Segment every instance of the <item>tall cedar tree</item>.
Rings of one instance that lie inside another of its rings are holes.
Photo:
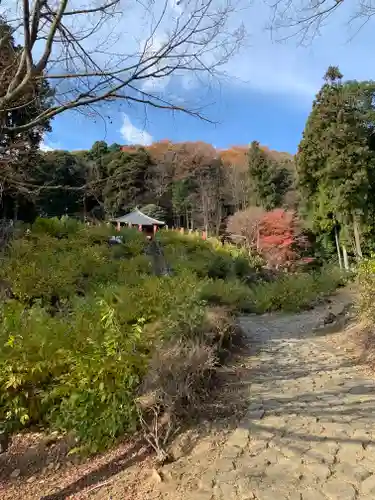
[[[258,141],[252,141],[248,154],[249,164],[249,172],[255,195],[255,200],[256,205],[261,206],[267,210],[271,210],[282,205],[284,197],[286,193],[291,185],[291,180],[290,173],[283,165],[278,165],[270,158],[268,154],[261,149]]]
[[[373,198],[375,158],[374,149],[374,103],[375,84],[371,82],[342,82],[342,75],[337,67],[329,67],[324,78],[325,82],[314,102],[312,111],[308,119],[298,151],[296,164],[299,188],[305,211],[310,215],[317,231],[331,230],[340,224],[343,229],[341,239],[355,241],[356,252],[358,256],[362,255],[360,240],[360,222],[364,223],[368,218],[369,213],[374,213],[374,202]]]
[[[0,132],[0,158],[1,174],[0,179],[2,196],[1,201],[1,208],[2,216],[10,216],[12,211],[16,218],[19,205],[25,205],[31,194],[27,183],[31,181],[31,170],[30,166],[38,160],[38,149],[44,133],[50,130],[49,121],[23,132],[17,133],[8,133]],[[1,128],[24,125],[40,114],[43,110],[48,109],[51,101],[51,93],[47,82],[41,79],[40,83],[29,84],[24,90],[20,103],[20,107],[16,107],[2,116]],[[0,17],[0,37],[3,41],[0,51],[0,72],[3,76],[0,85],[6,89],[17,68],[17,63],[20,56],[20,47],[16,45],[10,28]]]

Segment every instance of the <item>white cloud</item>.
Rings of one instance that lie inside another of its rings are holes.
[[[272,43],[270,32],[264,29],[271,19],[271,11],[263,0],[238,0],[235,4],[238,11],[233,12],[228,31],[243,23],[250,37],[250,44],[242,49],[239,55],[232,59],[225,67],[229,77],[224,84],[235,90],[239,85],[242,91],[259,92],[289,99],[287,103],[307,106],[321,85],[324,72],[330,64],[338,65],[346,78],[364,79],[374,77],[375,71],[369,61],[369,55],[375,50],[375,40],[371,32],[372,25],[375,21],[371,21],[347,44],[356,28],[349,27],[347,22],[354,8],[350,2],[341,2],[340,6],[321,31],[323,36],[313,41],[312,45],[306,48],[298,45],[298,39],[292,38],[285,43]],[[147,40],[146,54],[161,50],[167,33],[171,34],[176,27],[188,19],[189,11],[197,3],[184,0],[167,0],[167,8],[164,0],[156,0],[152,2],[131,2],[131,8],[122,0],[121,5],[117,10],[122,13],[123,17],[114,16],[101,25],[96,37],[89,37],[82,42],[86,50],[91,54],[95,53],[95,62],[105,70],[117,69],[126,65],[131,66],[142,53]],[[173,82],[173,93],[178,89],[177,98],[188,101],[202,95],[208,80],[201,73],[199,79],[188,72],[184,76],[178,75],[161,78],[149,78],[138,82],[140,90],[160,97],[163,92],[169,92]],[[75,21],[75,30],[84,29],[88,19],[86,15]],[[226,4],[225,0],[213,0],[210,10],[211,15],[219,7]],[[92,4],[87,0],[72,0],[73,5],[86,6]],[[131,123],[123,126],[125,139],[128,134],[132,137]],[[149,141],[148,133],[137,129],[135,135]],[[298,6],[302,2],[292,1],[293,6]],[[5,0],[5,3],[14,4],[14,0]],[[43,147],[53,147],[47,142]],[[153,69],[157,69],[162,64],[158,63]],[[301,0],[305,5],[309,0]],[[288,0],[281,0],[286,5]],[[169,63],[173,64],[173,56]]]
[[[40,145],[40,150],[45,152],[52,151],[53,151],[54,147],[53,149],[49,144],[48,146],[48,143],[43,140]]]
[[[235,87],[239,85],[250,90],[287,98],[290,105],[311,105],[312,99],[323,83],[323,76],[329,65],[339,65],[345,79],[375,79],[375,72],[372,66],[368,62],[367,55],[375,50],[375,43],[371,31],[371,22],[356,34],[356,27],[348,23],[351,13],[352,6],[342,5],[320,30],[320,36],[318,35],[306,46],[302,46],[297,37],[292,37],[284,42],[276,42],[271,39],[271,33],[263,28],[269,23],[271,16],[270,10],[260,2],[256,2],[245,12],[244,21],[251,36],[251,46],[247,47],[227,64],[226,71],[230,77],[228,85]],[[291,30],[286,30],[282,33],[273,33],[274,38],[291,35]]]
[[[140,51],[145,50],[146,57],[155,56],[168,42],[168,36],[158,34],[154,34],[151,38],[147,40],[143,40],[140,45]],[[162,93],[167,87],[171,80],[171,75],[167,75],[163,77],[151,77],[145,80],[141,86],[141,90],[147,93]],[[153,73],[161,69],[164,64],[163,60],[161,63],[156,63],[153,69]]]
[[[48,140],[49,139],[44,138],[40,144],[39,148],[40,148],[41,151],[47,152],[52,151],[57,149],[61,149],[61,144],[57,142],[53,142]]]
[[[127,144],[133,144],[146,146],[151,144],[153,142],[153,138],[148,132],[137,127],[132,123],[128,115],[124,113],[123,116],[123,123],[121,127],[120,132]]]

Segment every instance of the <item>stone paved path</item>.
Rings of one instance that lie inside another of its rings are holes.
[[[326,335],[312,333],[323,312],[311,311],[293,316],[270,315],[261,317],[251,316],[242,318],[241,323],[255,350],[252,362],[250,392],[251,402],[246,415],[238,427],[227,435],[224,442],[215,442],[211,435],[199,442],[190,455],[164,468],[161,473],[165,480],[154,489],[153,497],[163,499],[210,500],[375,500],[375,381],[362,378],[358,369],[350,363],[341,350],[331,348]]]

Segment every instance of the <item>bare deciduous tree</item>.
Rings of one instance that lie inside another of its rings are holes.
[[[254,206],[248,208],[245,210],[236,212],[233,216],[229,217],[227,224],[227,231],[233,241],[240,241],[243,237],[246,247],[251,251],[259,251],[259,235],[261,220],[265,213],[264,208]]]
[[[233,27],[230,18],[236,7],[228,0],[181,0],[176,2],[169,0],[122,2],[122,0],[31,0],[3,0],[0,13],[2,20],[11,27],[14,38],[21,47],[10,67],[6,67],[0,75],[0,123],[3,133],[20,132],[30,129],[67,110],[74,109],[85,109],[94,112],[96,104],[116,100],[174,110],[181,110],[197,116],[201,116],[201,109],[185,103],[170,91],[167,98],[162,90],[172,77],[199,77],[203,73],[210,78],[218,74],[219,70],[239,47],[244,37],[244,30],[242,26]],[[34,97],[27,92],[35,83],[46,79],[52,89],[53,103],[51,107],[42,111],[28,123],[13,127],[6,123],[4,116],[9,110],[26,106]],[[7,35],[0,36],[0,48],[7,43]]]
[[[358,0],[354,2],[350,2],[350,6],[343,0],[303,0],[299,2],[292,0],[271,0],[271,2],[266,2],[271,6],[272,12],[272,20],[271,24],[272,28],[277,30],[281,33],[283,38],[297,37],[302,44],[308,43],[321,33],[322,28],[336,15],[338,10],[342,10],[347,9],[343,13],[348,23],[352,28],[352,37],[365,25],[370,21],[375,14],[375,3],[371,0]]]

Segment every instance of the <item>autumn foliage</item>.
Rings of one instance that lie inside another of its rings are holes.
[[[267,212],[263,211],[257,207],[250,207],[248,210],[238,212],[229,219],[227,229],[234,239],[240,235],[245,239],[250,249],[257,252],[263,256],[269,266],[275,268],[290,267],[300,259],[301,251],[307,247],[307,240],[303,233],[300,221],[295,212],[282,209],[277,209]]]
[[[301,251],[307,244],[307,240],[303,234],[300,222],[298,218],[294,212],[281,209],[276,209],[265,214],[260,222],[259,250],[266,259],[269,265],[273,267],[282,267],[289,266],[299,259]]]

